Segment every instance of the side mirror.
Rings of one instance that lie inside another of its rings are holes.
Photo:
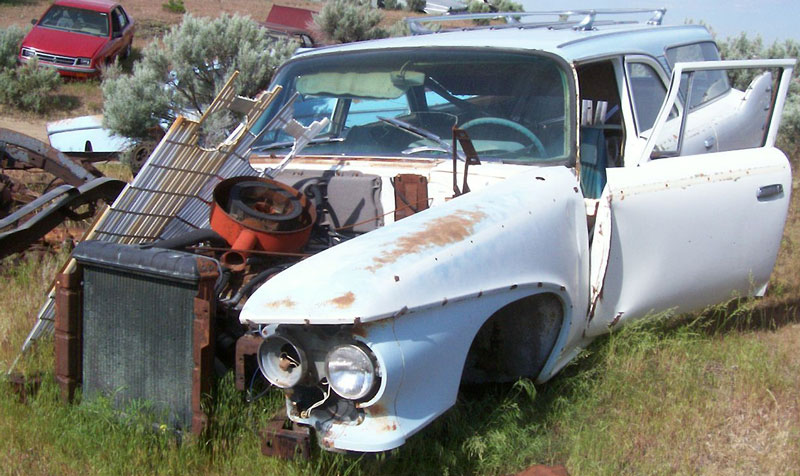
[[[32,25],[36,25],[38,20],[36,19],[32,19],[31,22]]]

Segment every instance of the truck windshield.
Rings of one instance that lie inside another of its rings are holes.
[[[279,97],[256,124],[253,132],[260,132],[279,109],[296,91],[299,95],[293,109],[295,119],[305,125],[327,117],[331,122],[302,153],[309,155],[413,157],[443,158],[449,154],[440,141],[451,142],[453,126],[467,130],[481,159],[536,163],[561,161],[569,155],[567,127],[568,107],[568,84],[566,72],[551,58],[537,55],[494,51],[466,50],[414,49],[367,51],[299,58],[287,64],[274,80],[284,88]],[[281,130],[265,131],[255,145],[255,149],[278,154],[285,153],[291,147],[292,138]],[[395,126],[385,118],[401,120],[442,140],[437,141]]]

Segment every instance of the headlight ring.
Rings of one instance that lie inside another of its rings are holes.
[[[325,360],[325,368],[328,382],[334,392],[345,399],[354,400],[361,400],[372,394],[378,380],[376,360],[368,349],[356,344],[346,344],[337,346],[328,353]]]
[[[270,383],[280,388],[291,388],[302,382],[308,374],[308,361],[302,348],[289,337],[282,334],[274,334],[264,339],[258,350],[258,365],[261,372]]]

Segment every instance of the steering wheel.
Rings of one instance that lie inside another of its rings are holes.
[[[466,122],[459,127],[462,129],[466,129],[470,127],[489,124],[507,127],[523,135],[530,140],[540,157],[546,157],[546,151],[540,139],[535,134],[527,128],[513,121],[498,117],[480,117]]]

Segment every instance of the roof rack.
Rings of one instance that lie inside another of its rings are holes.
[[[453,21],[474,20],[504,20],[507,24],[490,26],[492,28],[512,27],[521,28],[570,28],[580,31],[593,30],[597,24],[607,25],[612,24],[637,23],[630,21],[608,21],[596,22],[596,16],[604,15],[652,14],[651,18],[646,23],[650,25],[661,25],[666,8],[654,9],[633,8],[629,9],[594,9],[515,12],[469,13],[457,13],[448,15],[438,16],[408,17],[404,19],[408,25],[411,33],[415,35],[435,33],[436,31],[423,25],[423,23],[441,23]],[[534,22],[525,20],[543,16],[556,16],[556,21]],[[581,20],[571,20],[570,17],[580,16]]]

